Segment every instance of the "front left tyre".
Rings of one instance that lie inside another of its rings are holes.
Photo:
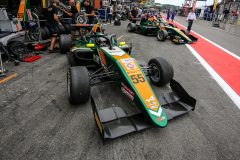
[[[86,67],[84,66],[75,66],[77,67],[73,67],[69,68],[67,75],[67,88],[69,100],[70,103],[74,105],[83,104],[87,102],[89,100],[90,96],[90,80],[88,71]]]

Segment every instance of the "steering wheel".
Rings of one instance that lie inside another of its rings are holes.
[[[111,41],[112,43],[112,39],[113,37],[110,38],[110,39],[104,35],[94,35],[93,38],[94,36],[95,44],[100,47],[109,46],[109,49],[112,49],[113,47]]]

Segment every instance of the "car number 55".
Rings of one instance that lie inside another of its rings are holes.
[[[145,82],[145,79],[142,74],[137,74],[135,75],[131,75],[130,77],[133,83],[136,84],[141,82]]]

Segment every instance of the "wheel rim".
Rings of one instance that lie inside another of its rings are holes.
[[[85,22],[84,18],[80,15],[76,18],[76,22],[82,24]]]
[[[70,71],[68,71],[67,74],[67,89],[69,99],[70,97],[70,84],[71,86],[70,82],[71,78],[70,80]]]
[[[158,69],[157,65],[153,64],[150,64],[150,66],[153,70],[151,73],[150,79],[151,78],[154,82],[158,82],[159,81],[161,77],[159,67]]]
[[[29,31],[29,38],[34,41],[38,40],[39,33],[36,29],[32,29],[30,30]]]
[[[163,32],[159,32],[158,34],[158,38],[159,40],[163,40]]]
[[[130,23],[127,28],[128,28],[128,31],[131,31]]]

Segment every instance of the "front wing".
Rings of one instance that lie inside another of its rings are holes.
[[[112,139],[125,135],[129,133],[140,131],[154,126],[148,121],[148,117],[145,117],[142,112],[133,115],[129,115],[120,107],[112,107],[100,110],[98,110],[93,98],[91,96],[91,103],[95,121],[98,127],[101,136],[103,140]],[[163,94],[159,97],[159,101],[161,104],[161,106],[167,115],[169,121],[170,120],[194,110],[195,109],[196,101],[193,97],[191,97],[177,81],[171,79],[170,85],[172,92]]]

